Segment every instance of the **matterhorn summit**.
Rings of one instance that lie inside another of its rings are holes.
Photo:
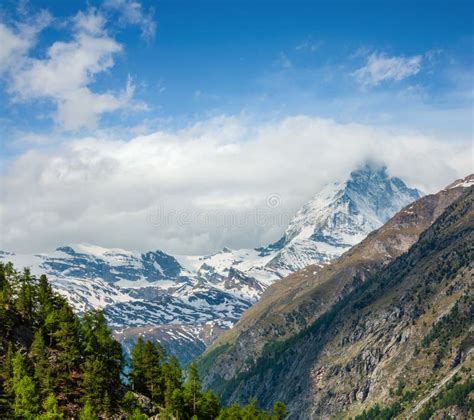
[[[339,256],[348,249],[362,240],[371,232],[381,226],[398,211],[421,196],[420,191],[408,187],[401,179],[389,176],[385,167],[367,163],[365,166],[352,172],[346,182],[336,182],[326,186],[298,211],[286,230],[283,237],[279,242],[282,248],[267,265],[281,272],[293,272],[310,264],[317,263],[325,263]]]

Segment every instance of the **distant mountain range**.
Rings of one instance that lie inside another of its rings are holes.
[[[309,265],[317,269],[337,258],[387,221],[399,210],[420,197],[419,192],[406,186],[399,178],[389,177],[384,168],[367,165],[352,172],[348,180],[328,185],[298,211],[280,240],[268,246],[252,249],[231,250],[226,248],[215,254],[207,256],[172,256],[158,250],[142,253],[82,244],[58,247],[55,252],[29,255],[0,251],[0,258],[14,263],[17,268],[30,267],[34,274],[46,273],[55,289],[66,297],[79,312],[93,308],[104,308],[110,325],[123,342],[130,342],[138,333],[160,341],[185,362],[200,353],[223,331],[236,323],[244,311],[257,301],[265,290],[275,282]]]

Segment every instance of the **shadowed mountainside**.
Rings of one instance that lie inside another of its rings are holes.
[[[272,286],[264,295],[262,300],[246,312],[236,327],[223,335],[206,353],[200,363],[207,385],[215,389],[227,400],[244,400],[251,392],[263,406],[278,398],[284,400],[294,411],[294,416],[304,418],[310,413],[314,416],[334,414],[349,407],[366,407],[382,395],[385,402],[391,386],[404,377],[380,367],[393,363],[401,345],[406,342],[411,354],[437,318],[425,315],[434,311],[440,316],[454,304],[455,299],[467,293],[472,275],[469,266],[472,255],[466,256],[472,236],[472,193],[468,187],[473,180],[471,176],[435,194],[424,197],[401,211],[385,225],[332,264],[321,269],[309,267]],[[457,268],[441,279],[438,275],[452,265]],[[426,271],[436,280],[434,285],[428,284]],[[405,369],[410,362],[404,359],[397,362]],[[418,325],[419,329],[413,337],[413,325]],[[420,233],[428,228],[417,244]],[[415,244],[408,254],[401,255]],[[438,252],[428,252],[433,246]]]

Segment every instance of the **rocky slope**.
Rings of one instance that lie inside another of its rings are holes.
[[[326,418],[332,415],[349,416],[377,403],[390,407],[400,415],[420,412],[455,372],[466,377],[472,361],[474,307],[472,297],[472,245],[474,241],[473,176],[453,184],[437,194],[424,197],[401,211],[385,225],[334,263],[320,269],[309,267],[270,287],[261,301],[245,313],[241,321],[210,348],[200,362],[207,384],[215,389],[228,401],[243,401],[253,395],[264,407],[279,398],[288,404],[294,418]]]
[[[245,310],[258,300],[264,291],[276,281],[302,267],[312,263],[319,267],[338,256],[384,222],[399,209],[419,197],[419,192],[406,186],[400,179],[388,176],[384,168],[367,165],[351,173],[347,181],[329,185],[320,192],[297,213],[281,239],[274,244],[262,248],[235,250],[225,249],[210,256],[172,256],[160,251],[141,253],[119,249],[111,249],[81,244],[61,247],[51,253],[20,255],[6,252],[0,253],[0,258],[13,262],[18,267],[31,267],[34,274],[47,273],[52,285],[69,300],[79,312],[93,308],[105,308],[109,323],[120,337],[130,337],[146,328],[155,330],[154,336],[170,351],[180,348],[176,343],[181,342],[183,356],[180,361],[186,362],[193,355],[198,355],[207,344],[202,337],[210,328],[220,331],[233,325]],[[169,329],[155,326],[174,325]]]

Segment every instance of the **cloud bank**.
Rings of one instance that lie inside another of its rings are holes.
[[[160,131],[126,140],[96,137],[80,138],[63,142],[52,150],[31,149],[11,162],[0,179],[1,190],[0,223],[2,229],[0,249],[18,251],[45,251],[71,242],[87,242],[105,246],[143,250],[160,249],[173,253],[194,254],[213,252],[225,245],[233,248],[255,246],[278,239],[284,229],[287,218],[326,183],[345,178],[355,168],[368,160],[377,161],[386,165],[390,174],[402,177],[410,184],[426,192],[435,191],[472,170],[471,144],[450,139],[442,141],[415,133],[395,133],[365,125],[343,124],[311,116],[296,116],[263,123],[241,116],[223,116],[209,119],[179,130]],[[271,222],[258,223],[251,216],[256,209],[268,207],[269,197],[273,199],[271,211]],[[219,216],[236,218],[234,223],[215,223]]]

